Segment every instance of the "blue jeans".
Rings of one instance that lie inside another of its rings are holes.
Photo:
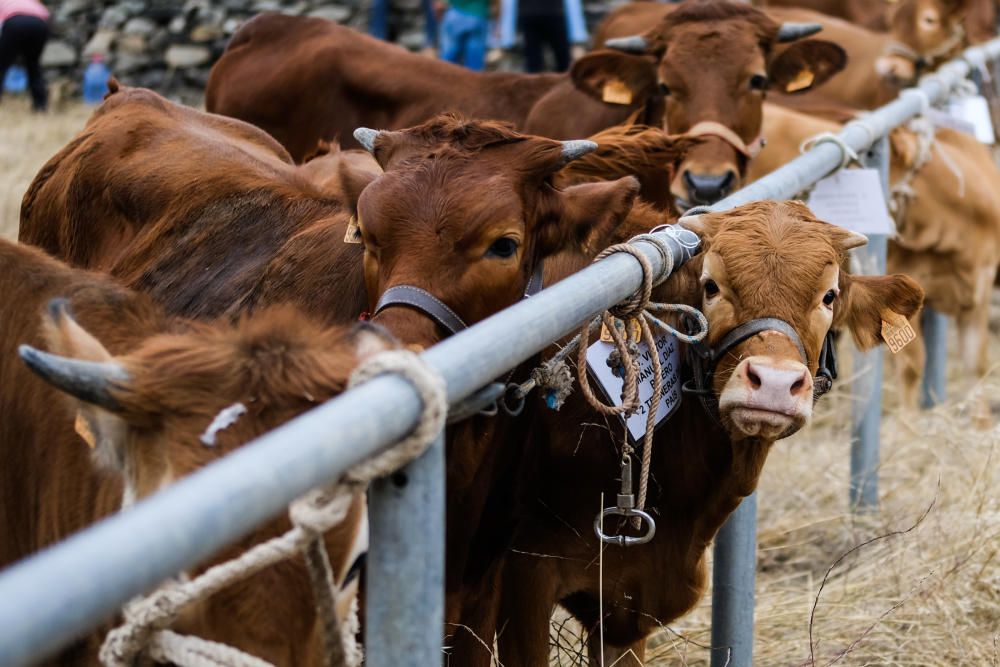
[[[385,40],[390,39],[389,28],[390,0],[373,0],[369,17],[369,33],[373,36]],[[432,0],[422,0],[421,4],[425,20],[426,47],[434,47],[437,42],[436,34],[437,30],[437,23]]]
[[[464,65],[470,69],[478,71],[484,69],[489,25],[488,19],[466,14],[450,7],[444,15],[439,27],[440,35],[440,58],[450,62]]]

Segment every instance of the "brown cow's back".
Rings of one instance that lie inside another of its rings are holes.
[[[314,174],[302,173],[276,141],[247,123],[178,106],[147,90],[124,88],[110,95],[78,137],[48,162],[30,186],[22,205],[19,238],[73,264],[107,270],[132,288],[147,292],[171,313],[199,317],[216,317],[250,291],[279,247],[302,230],[318,223],[337,226],[342,239],[349,214]],[[359,257],[358,246],[335,245],[336,249]]]
[[[399,129],[422,122],[444,111],[456,111],[470,118],[505,120],[521,126],[535,101],[567,76],[508,73],[479,73],[439,60],[426,58],[323,19],[265,13],[251,19],[236,33],[222,58],[213,67],[206,92],[206,107],[210,111],[248,121],[268,131],[300,161],[322,138],[354,148],[353,130],[362,125],[383,129]]]

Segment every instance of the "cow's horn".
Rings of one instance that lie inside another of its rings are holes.
[[[113,385],[122,386],[127,385],[130,379],[128,374],[121,365],[111,362],[96,362],[68,358],[44,352],[27,345],[20,345],[19,354],[30,369],[55,387],[83,401],[114,411],[120,409],[120,404],[112,395],[110,391]]]
[[[781,26],[777,35],[777,42],[784,43],[795,41],[802,38],[808,37],[822,31],[823,27],[820,23],[816,23],[785,22]]]
[[[358,127],[353,134],[354,138],[370,153],[374,153],[375,141],[381,132],[379,131],[364,127]]]
[[[626,37],[608,39],[604,44],[605,48],[617,50],[630,53],[647,53],[649,44],[645,37],[638,35],[634,35]]]
[[[586,140],[571,140],[562,142],[562,153],[560,163],[560,167],[565,165],[592,152],[598,148],[598,144],[592,141]]]

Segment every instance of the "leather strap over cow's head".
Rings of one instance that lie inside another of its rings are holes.
[[[384,292],[378,302],[372,314],[372,318],[386,308],[394,306],[403,306],[415,309],[428,316],[451,334],[455,334],[468,328],[467,324],[448,306],[439,298],[422,288],[411,285],[402,284],[391,287]],[[540,291],[543,286],[544,263],[539,261],[526,286],[524,298],[532,296]]]
[[[916,76],[920,76],[924,71],[935,66],[942,60],[951,56],[953,51],[964,43],[966,36],[964,26],[958,22],[953,28],[951,35],[937,47],[929,51],[922,53],[898,41],[890,41],[883,50],[882,56],[896,56],[901,57],[913,63]]]
[[[718,410],[718,401],[714,394],[713,379],[717,365],[732,349],[744,341],[758,334],[768,331],[776,331],[788,337],[797,348],[804,363],[808,366],[808,359],[805,349],[797,332],[790,324],[780,318],[766,317],[748,321],[731,330],[713,347],[700,342],[690,344],[688,348],[688,358],[694,376],[682,384],[682,392],[699,397],[704,409],[717,423],[721,423]],[[833,382],[837,377],[837,366],[833,332],[828,331],[819,356],[817,373],[814,378],[813,402],[831,390]]]
[[[732,129],[716,121],[700,121],[693,126],[685,133],[689,136],[713,136],[722,140],[731,146],[739,153],[748,159],[752,159],[758,155],[766,143],[762,135],[758,135],[749,145]]]

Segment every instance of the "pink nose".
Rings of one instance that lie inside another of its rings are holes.
[[[749,394],[749,404],[754,407],[787,413],[805,396],[812,391],[813,383],[806,367],[797,363],[785,368],[780,368],[748,360],[739,369]]]

